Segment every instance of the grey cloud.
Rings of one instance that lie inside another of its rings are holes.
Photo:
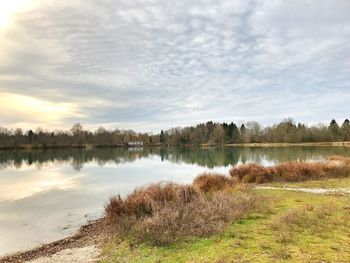
[[[349,2],[344,0],[300,1],[266,1],[254,0],[216,1],[212,0],[184,1],[144,1],[130,0],[120,1],[75,0],[67,4],[53,0],[51,5],[43,3],[33,10],[17,17],[15,27],[9,31],[0,33],[4,38],[0,53],[0,90],[39,98],[54,102],[74,102],[87,118],[66,120],[70,122],[78,121],[92,125],[120,125],[124,128],[137,127],[144,131],[211,119],[219,121],[230,121],[255,119],[264,123],[271,123],[290,116],[302,121],[315,121],[332,117],[345,118],[350,77],[350,49],[347,44],[350,34]],[[12,124],[8,118],[6,124]]]

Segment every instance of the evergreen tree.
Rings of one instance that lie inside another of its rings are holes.
[[[247,132],[246,131],[246,128],[244,124],[242,124],[240,128],[240,132],[243,133]]]
[[[242,124],[240,128],[240,142],[246,143],[248,142],[247,138],[246,134],[247,136],[247,130],[244,124]]]
[[[350,140],[350,122],[347,118],[343,123],[341,127],[341,131],[344,141],[346,141]]]
[[[29,130],[28,133],[28,139],[29,143],[32,143],[34,138],[34,134],[32,130]]]
[[[232,137],[231,137],[233,142],[236,143],[238,143],[240,139],[240,133],[238,128],[236,124],[232,123]]]
[[[337,123],[335,119],[332,119],[328,128],[331,138],[331,140],[337,140],[339,139],[340,131],[339,125]]]
[[[164,143],[165,141],[165,137],[164,132],[165,131],[161,130],[160,135],[160,143]]]

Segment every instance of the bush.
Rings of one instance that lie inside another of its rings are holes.
[[[194,187],[198,188],[201,191],[206,193],[218,191],[222,191],[231,187],[234,186],[234,181],[230,178],[224,175],[213,173],[205,173],[196,177],[193,183]]]
[[[175,202],[186,203],[191,201],[193,197],[198,195],[198,191],[192,186],[173,184],[175,183],[160,183],[137,189],[123,200],[118,196],[110,198],[108,203],[105,207],[106,218],[109,223],[114,222],[122,217],[129,216],[129,217],[133,216],[137,219],[152,216],[153,212],[155,206],[164,205],[169,202]]]
[[[289,162],[291,163],[286,163],[276,166],[276,170],[280,178],[285,181],[295,182],[296,181],[302,181],[310,179],[319,179],[325,176],[324,175],[323,167],[322,163],[316,163],[294,162]]]
[[[228,222],[241,218],[249,211],[253,209],[256,205],[254,197],[243,194],[238,194],[234,195],[217,192],[210,196],[199,195],[190,202],[185,204],[174,202],[170,203],[166,206],[159,206],[154,212],[153,216],[141,221],[134,227],[133,232],[135,239],[140,242],[146,241],[156,245],[162,245],[171,243],[183,238],[191,236],[207,236],[211,234],[216,233],[226,227]]]
[[[256,164],[245,164],[232,168],[230,171],[230,175],[236,180],[240,181],[244,183],[263,183],[271,181],[276,174],[276,172],[275,168],[271,167],[266,167]]]
[[[328,164],[332,166],[350,166],[350,158],[345,157],[341,156],[331,156],[329,159]]]
[[[316,180],[324,178],[337,178],[350,176],[350,158],[338,157],[335,156],[330,158],[327,162],[293,162],[285,163],[272,167],[266,167],[256,164],[246,164],[235,167],[230,170],[230,174],[236,181],[246,183],[264,183],[274,181],[281,181],[292,182],[310,180]]]
[[[140,242],[146,241],[156,245],[168,244],[182,238],[193,236],[206,236],[219,231],[225,227],[231,221],[243,217],[250,211],[257,208],[259,202],[256,196],[239,192],[234,194],[226,192],[214,191],[211,195],[207,195],[191,185],[181,185],[170,183],[153,185],[137,189],[124,200],[119,197],[112,197],[105,206],[106,222],[111,228],[119,234],[127,234],[132,237],[135,241]],[[210,186],[215,185],[215,188],[204,188],[206,189],[217,189],[217,184],[210,184]],[[221,188],[223,184],[218,184]]]
[[[129,214],[128,209],[125,204],[125,203],[121,198],[119,194],[118,196],[114,196],[110,198],[108,202],[105,206],[105,211],[106,217],[105,217],[108,222],[111,223],[115,221],[115,218],[119,218],[128,214]]]

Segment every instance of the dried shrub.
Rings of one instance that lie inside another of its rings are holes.
[[[193,236],[205,236],[219,231],[225,227],[227,223],[235,219],[244,217],[249,211],[257,208],[260,203],[255,195],[238,192],[234,193],[215,191],[208,195],[191,185],[181,185],[170,183],[153,185],[137,189],[124,200],[119,197],[112,197],[105,207],[106,223],[112,229],[120,234],[127,234],[138,242],[146,241],[158,245],[171,243],[181,238]]]
[[[111,197],[105,206],[105,213],[106,215],[105,219],[106,219],[108,223],[110,223],[114,222],[116,218],[119,218],[128,214],[128,210],[125,204],[124,200],[121,199],[120,195],[115,196]]]
[[[324,177],[324,172],[322,163],[315,163],[295,162],[288,162],[290,163],[286,163],[278,165],[275,168],[279,177],[280,178],[284,181],[294,182],[297,181],[302,181],[310,179],[319,179],[323,177]]]
[[[230,170],[230,175],[236,180],[240,181],[244,183],[263,183],[271,181],[276,173],[275,169],[272,167],[265,167],[261,165],[255,164],[244,164],[239,166],[235,167]]]
[[[350,158],[345,157],[341,156],[332,156],[328,159],[328,163],[329,165],[338,166],[350,166]]]
[[[136,224],[133,230],[133,235],[138,242],[149,242],[155,245],[162,245],[171,243],[183,238],[193,236],[207,236],[220,231],[226,227],[228,222],[241,218],[255,207],[257,200],[253,197],[246,194],[237,194],[235,195],[217,192],[210,196],[200,195],[188,203],[184,204],[172,202],[165,206],[161,206],[156,209],[153,216],[145,219]]]
[[[164,205],[169,202],[174,202],[185,203],[189,202],[200,193],[191,185],[180,185],[172,183],[160,183],[137,189],[123,200],[118,196],[110,198],[109,202],[105,205],[105,212],[108,223],[114,223],[122,217],[129,217],[133,216],[137,219],[152,216],[153,212],[155,206]]]
[[[324,170],[327,175],[327,177],[335,178],[339,178],[346,177],[350,176],[350,158],[347,158],[339,156],[334,156],[329,159],[329,160],[324,166]]]
[[[234,185],[234,181],[230,178],[224,175],[213,173],[205,173],[201,175],[200,175],[193,180],[193,185],[201,191],[206,193],[218,191],[222,191],[230,188]]]
[[[235,167],[230,170],[230,174],[236,181],[246,183],[264,183],[274,181],[283,181],[292,182],[310,180],[316,180],[324,178],[338,178],[350,176],[350,158],[340,157],[335,156],[330,158],[327,162],[290,162],[277,165],[273,167],[266,167],[256,164],[246,164]]]

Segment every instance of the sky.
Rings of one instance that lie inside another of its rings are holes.
[[[172,127],[191,125],[211,120],[242,123],[248,121],[257,121],[264,125],[269,125],[290,117],[297,121],[309,123],[328,122],[333,118],[342,121],[350,116],[350,0],[193,0],[68,0],[0,0],[0,126],[9,128],[20,127],[26,129],[40,127],[47,129],[67,129],[78,122],[90,130],[98,127],[131,129],[154,132]]]

